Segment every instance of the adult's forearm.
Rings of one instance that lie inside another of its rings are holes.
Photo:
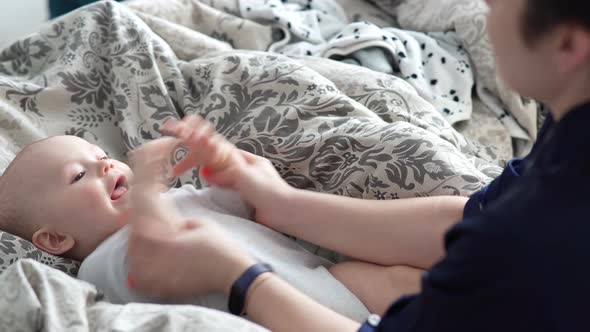
[[[443,242],[444,235],[449,228],[462,219],[463,211],[467,198],[454,196],[443,196],[382,201],[358,199],[301,190],[295,190],[288,198],[288,203],[283,205],[279,218],[285,219],[271,223],[277,226],[277,230],[300,238],[356,259],[383,265],[408,265],[426,269],[440,259],[444,253]]]

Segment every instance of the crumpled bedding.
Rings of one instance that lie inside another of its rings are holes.
[[[168,119],[197,113],[213,123],[218,131],[239,147],[270,159],[283,177],[294,187],[368,199],[392,199],[450,194],[466,196],[480,189],[501,171],[500,163],[513,155],[511,131],[480,98],[473,97],[473,108],[469,119],[453,127],[445,116],[411,84],[397,76],[325,58],[265,51],[285,37],[285,30],[267,22],[241,18],[236,9],[240,1],[135,0],[126,5],[105,1],[88,6],[52,21],[33,34],[0,51],[0,170],[4,169],[22,147],[35,140],[58,134],[77,135],[104,148],[110,157],[125,160],[127,151],[160,136],[159,127]],[[0,253],[1,267],[5,274],[44,291],[48,284],[40,276],[29,280],[21,271],[29,267],[42,276],[54,273],[33,263],[14,264],[19,258],[30,257],[73,274],[78,270],[75,262],[40,253],[25,240],[0,232]],[[98,304],[100,314],[88,317],[70,304],[57,309],[54,302],[41,302],[47,319],[59,320],[59,310],[73,310],[80,322],[107,329],[110,323],[133,324],[138,320],[136,312],[163,310],[158,307],[140,305],[126,310],[103,303]],[[347,20],[368,20],[380,27],[412,17],[412,11],[402,3],[391,17],[368,3],[342,0]],[[528,135],[522,141],[532,140],[534,128],[528,125],[528,108],[516,103],[508,103],[503,108]],[[485,57],[473,58],[473,53],[482,52],[476,37],[466,48],[475,67],[474,82],[497,82],[481,72],[490,65]],[[237,330],[252,328],[247,325],[236,327],[230,319],[205,310],[197,310],[197,317],[217,320],[220,329]],[[499,103],[516,99],[499,84],[487,84],[487,88]],[[203,185],[196,170],[174,180],[172,187],[190,183],[199,188]],[[68,279],[72,299],[89,293],[88,287]],[[160,322],[178,330],[175,319],[161,318]],[[462,0],[453,1],[464,14],[469,11]],[[21,308],[39,308],[39,303],[23,302]],[[457,27],[457,35],[464,40],[465,32]],[[411,22],[417,24],[428,17],[421,16]],[[481,29],[481,21],[475,20],[477,31]],[[2,311],[14,309],[0,304]],[[0,323],[11,321],[8,314]],[[428,11],[434,19],[439,13]],[[182,158],[182,150],[175,158]],[[411,3],[428,3],[422,0]]]
[[[223,312],[195,306],[143,304],[133,303],[125,305],[117,305],[106,302],[103,297],[93,286],[75,279],[57,270],[31,259],[23,259],[12,265],[7,271],[0,275],[0,306],[2,313],[0,317],[0,331],[139,331],[143,332],[184,331],[268,331],[246,320]]]
[[[187,1],[173,0],[164,5],[156,0],[133,0],[129,4],[144,20],[156,15],[159,19],[160,32],[168,38],[180,25],[226,42],[235,48],[268,51],[292,55],[316,55],[339,59],[343,56],[371,69],[388,72],[407,80],[453,124],[468,118],[470,120],[456,125],[457,129],[471,141],[479,156],[501,165],[514,156],[521,156],[527,153],[536,137],[538,104],[509,90],[497,76],[490,44],[486,34],[486,14],[488,9],[484,1],[460,0],[441,2],[436,1],[352,0],[325,0],[310,2],[304,0],[278,1],[248,1],[226,0]],[[429,86],[433,79],[457,82],[457,75],[463,82],[450,88],[446,84]],[[439,45],[420,51],[411,44],[428,44],[433,41]],[[469,96],[471,91],[470,76],[475,80],[475,95]],[[400,54],[406,55],[405,64],[400,66]],[[451,90],[458,91],[461,95],[458,102]],[[452,55],[435,56],[442,52]],[[370,24],[370,29],[362,28]]]
[[[104,1],[66,16],[37,33],[5,49],[0,56],[0,95],[2,99],[2,138],[6,143],[2,156],[8,161],[21,146],[33,140],[55,134],[73,134],[99,144],[114,158],[124,159],[127,151],[160,135],[158,129],[166,119],[197,113],[214,123],[218,131],[239,147],[270,159],[288,182],[296,187],[364,198],[384,198],[448,194],[467,195],[478,189],[500,171],[499,167],[476,156],[470,143],[460,134],[404,80],[360,67],[312,57],[291,58],[280,55],[247,51],[208,50],[190,61],[179,60],[170,46],[124,6]],[[177,179],[175,184],[192,183],[199,188],[201,184],[196,172]],[[202,35],[195,44],[210,40]]]

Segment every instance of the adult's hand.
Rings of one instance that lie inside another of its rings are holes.
[[[243,253],[230,237],[213,224],[204,220],[182,220],[171,203],[163,200],[160,194],[165,182],[168,157],[178,142],[169,138],[149,142],[131,154],[134,176],[129,194],[130,208],[128,220],[131,230],[128,246],[128,285],[147,295],[158,298],[184,298],[216,291],[228,292],[232,284],[242,272],[256,261]]]
[[[190,115],[181,120],[169,119],[164,125],[162,129],[163,133],[173,136],[179,140],[182,144],[188,150],[186,156],[173,167],[173,175],[177,176],[194,167],[202,167],[206,166],[211,171],[219,171],[234,163],[239,162],[236,147],[216,132],[212,125],[206,120],[196,115]]]
[[[196,220],[187,220],[182,222],[179,227],[174,227],[170,224],[157,220],[143,219],[134,219],[128,247],[128,263],[130,282],[131,287],[145,294],[156,298],[177,299],[215,292],[229,293],[230,288],[234,281],[250,266],[255,263],[253,259],[243,253],[226,234],[217,227],[208,222]]]
[[[129,220],[131,231],[128,247],[128,267],[130,286],[143,293],[158,298],[184,298],[211,292],[222,292],[228,294],[231,286],[246,269],[255,263],[254,259],[243,253],[230,237],[215,226],[204,220],[191,220],[176,222],[178,218],[172,207],[161,203],[159,195],[165,167],[162,166],[172,143],[164,141],[157,141],[135,152],[132,157],[136,174],[131,191],[131,210]],[[317,303],[274,275],[270,274],[256,279],[247,294],[246,309],[250,318],[269,329],[279,331],[358,331],[359,324],[344,317]],[[164,153],[153,153],[159,151]]]
[[[214,131],[213,127],[205,120],[197,116],[189,116],[180,121],[176,120],[168,120],[163,128],[164,132],[177,138],[188,150],[187,156],[173,167],[173,174],[177,175],[193,167],[201,167],[201,173],[207,182],[211,184],[236,190],[242,195],[242,199],[251,205],[256,211],[255,217],[256,221],[277,229],[281,228],[280,222],[285,220],[282,211],[283,207],[288,203],[289,197],[295,190],[284,181],[268,159],[238,149],[232,144]]]

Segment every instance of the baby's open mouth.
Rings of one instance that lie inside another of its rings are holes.
[[[128,189],[128,185],[126,177],[122,174],[117,180],[111,194],[111,200],[116,201],[114,200],[118,200],[121,197],[126,193]]]

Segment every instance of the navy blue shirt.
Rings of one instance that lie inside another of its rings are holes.
[[[402,298],[390,307],[377,330],[392,332],[464,332],[590,331],[590,193],[590,103],[570,111],[561,121],[555,123],[549,118],[540,134],[534,149],[525,160],[513,160],[500,176],[483,190],[471,197],[464,210],[464,220],[452,227],[445,237],[446,256],[423,276],[421,293]]]

